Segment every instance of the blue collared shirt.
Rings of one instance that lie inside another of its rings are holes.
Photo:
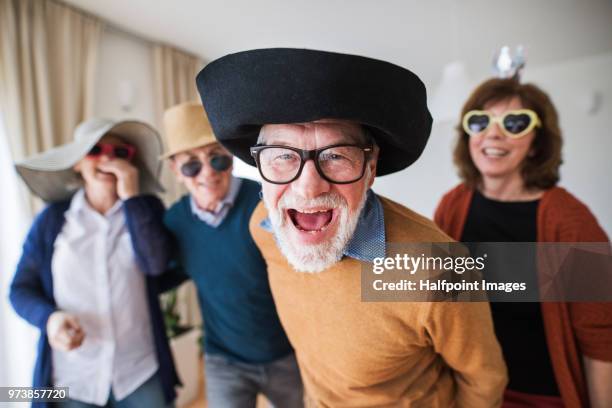
[[[353,236],[343,252],[344,255],[361,261],[369,262],[373,262],[374,258],[380,258],[385,257],[386,249],[386,240],[385,233],[384,214],[382,204],[376,194],[370,189],[367,193],[366,201],[361,213]],[[273,232],[271,223],[269,218],[265,218],[259,225],[268,232]]]
[[[190,196],[190,204],[192,213],[203,222],[214,228],[218,227],[223,221],[227,215],[231,207],[233,206],[240,189],[242,183],[242,179],[232,176],[230,182],[230,186],[228,192],[224,198],[219,202],[215,211],[205,211],[198,207],[193,196]]]

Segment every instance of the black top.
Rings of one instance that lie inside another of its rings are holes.
[[[515,391],[541,395],[556,396],[560,395],[555,379],[547,346],[540,304],[533,302],[515,303],[491,302],[491,308],[494,326],[508,368],[509,380],[508,388]],[[523,202],[502,202],[486,198],[479,192],[475,190],[461,238],[461,242],[537,242],[537,212],[539,200]],[[525,270],[535,271],[535,256],[525,258]]]

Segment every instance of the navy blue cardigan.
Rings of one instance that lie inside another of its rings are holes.
[[[10,290],[10,300],[17,314],[41,330],[33,380],[33,387],[52,387],[51,349],[46,334],[46,324],[50,314],[57,310],[54,299],[51,265],[54,243],[65,222],[65,213],[71,204],[69,200],[49,205],[36,217],[24,243],[23,250]],[[180,384],[166,335],[165,326],[158,299],[158,283],[155,277],[163,273],[168,262],[170,243],[167,233],[163,226],[164,206],[158,198],[150,195],[142,195],[126,200],[123,204],[128,229],[138,265],[145,274],[148,302],[156,351],[165,399],[168,403],[174,400],[176,396],[174,386]],[[45,403],[32,403],[33,407],[41,408],[50,406]]]

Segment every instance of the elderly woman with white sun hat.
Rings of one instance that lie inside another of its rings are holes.
[[[69,400],[61,404],[68,407],[129,406],[164,407],[173,405],[175,385],[179,383],[169,347],[158,299],[155,276],[162,273],[168,260],[166,250],[168,244],[162,221],[164,206],[153,193],[162,190],[157,181],[161,143],[158,133],[147,124],[134,121],[115,122],[102,119],[91,119],[76,127],[73,142],[52,149],[16,164],[17,171],[33,193],[49,204],[36,218],[27,236],[10,291],[10,300],[18,314],[41,331],[33,382],[34,387],[69,386]]]

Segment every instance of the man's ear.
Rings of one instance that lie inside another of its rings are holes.
[[[370,188],[373,184],[375,180],[376,174],[377,164],[377,160],[372,159],[368,165],[370,169],[370,179],[368,183],[368,188]]]
[[[369,188],[373,185],[376,175],[377,167],[379,152],[379,147],[375,145],[374,147],[374,151],[371,158],[370,159],[368,164],[367,164],[370,170],[370,179],[368,183],[368,188]]]
[[[179,169],[175,160],[174,156],[171,156],[168,160],[168,164],[177,181],[182,183],[182,174]]]

